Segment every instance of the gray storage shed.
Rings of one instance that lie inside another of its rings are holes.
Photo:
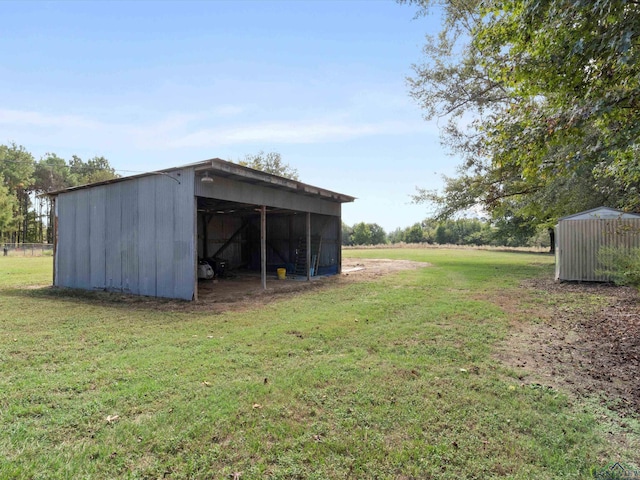
[[[354,201],[352,197],[245,167],[216,158],[198,163],[56,191],[49,194],[55,202],[54,285],[81,289],[115,291],[141,295],[192,300],[198,296],[198,259],[222,258],[228,267],[260,272],[265,289],[267,272],[286,267],[288,273],[307,276],[339,273],[341,268],[341,204]]]
[[[611,281],[609,277],[599,273],[598,254],[599,249],[604,246],[609,246],[627,249],[640,248],[640,215],[621,211],[606,207],[600,207],[561,218],[556,226],[555,239],[556,243],[555,252],[556,257],[555,272],[555,280],[560,281]]]

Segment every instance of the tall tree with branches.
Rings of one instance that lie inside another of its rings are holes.
[[[560,216],[598,205],[607,205],[630,210],[640,210],[640,124],[637,120],[640,109],[640,2],[627,0],[399,0],[418,7],[418,15],[430,14],[434,8],[442,8],[443,28],[438,37],[427,37],[424,63],[414,66],[414,75],[408,80],[412,97],[423,107],[425,118],[447,118],[441,139],[463,160],[456,177],[446,178],[443,192],[419,190],[414,201],[436,203],[439,216],[445,217],[474,205],[481,205],[495,217],[523,220],[532,225],[550,225]]]

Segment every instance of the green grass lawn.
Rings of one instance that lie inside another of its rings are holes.
[[[0,258],[0,478],[231,478],[238,472],[242,478],[421,478],[456,479],[517,478],[526,479],[589,478],[608,461],[617,460],[594,414],[559,391],[522,385],[514,374],[491,357],[496,344],[506,336],[510,319],[490,299],[498,295],[524,297],[517,284],[526,277],[551,274],[553,258],[545,255],[443,249],[349,250],[344,256],[394,258],[430,262],[430,267],[391,274],[374,281],[322,288],[248,311],[213,314],[187,308],[168,308],[163,301],[127,304],[100,294],[74,294],[43,287],[51,283],[51,257]]]

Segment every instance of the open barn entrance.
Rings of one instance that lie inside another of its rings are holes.
[[[198,299],[215,298],[216,292],[228,294],[228,290],[237,291],[238,296],[250,294],[257,289],[263,289],[276,282],[290,282],[310,280],[318,276],[340,273],[340,217],[298,211],[291,209],[274,208],[203,197],[197,198]],[[286,272],[286,278],[282,279],[282,272]]]

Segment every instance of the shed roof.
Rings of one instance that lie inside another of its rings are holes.
[[[164,175],[171,176],[171,173],[184,168],[193,168],[197,177],[202,176],[206,173],[216,176],[228,177],[242,182],[292,191],[308,196],[317,197],[330,201],[343,203],[355,201],[355,197],[335,192],[283,177],[250,168],[217,158],[211,159],[190,164],[113,179],[84,185],[76,186],[50,192],[46,194],[54,196],[62,193],[104,185],[127,181],[132,179],[155,175]]]
[[[621,219],[640,218],[640,214],[630,213],[608,207],[598,207],[593,209],[592,209],[567,216],[561,218],[557,221],[570,220],[583,220],[606,219]]]

